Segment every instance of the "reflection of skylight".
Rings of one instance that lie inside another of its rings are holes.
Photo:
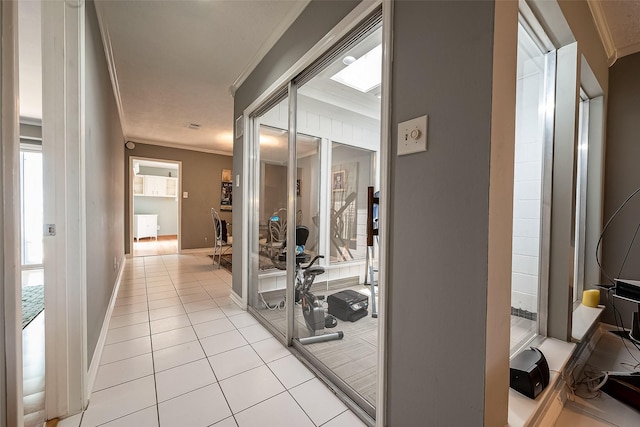
[[[346,67],[331,77],[332,80],[350,87],[365,93],[380,85],[381,81],[381,73],[382,47],[379,45],[362,56],[350,65]]]

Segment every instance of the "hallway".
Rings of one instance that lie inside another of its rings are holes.
[[[223,269],[212,268],[210,259],[205,254],[152,256],[127,260],[94,388],[87,411],[59,422],[59,427],[120,426],[217,426],[221,427],[294,426],[355,427],[364,425],[334,394],[249,314],[239,308],[230,298],[231,275]]]

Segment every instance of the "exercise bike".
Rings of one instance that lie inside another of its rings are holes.
[[[331,328],[337,325],[336,317],[325,313],[323,306],[323,298],[319,298],[310,291],[317,275],[325,273],[324,267],[314,264],[320,259],[325,257],[317,254],[310,262],[310,255],[304,252],[304,246],[308,238],[309,230],[306,226],[296,226],[296,235],[295,286],[295,302],[301,306],[306,325],[310,336],[299,338],[299,342],[304,345],[315,343],[342,339],[344,335],[342,331],[320,334],[326,328]],[[282,249],[278,255],[278,268],[285,269],[287,252],[286,245],[283,245]],[[308,263],[304,268],[302,263]]]

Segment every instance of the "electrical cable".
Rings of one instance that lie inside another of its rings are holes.
[[[627,345],[627,341],[623,335],[628,332],[624,330],[623,323],[622,315],[616,306],[614,300],[609,297],[610,292],[607,292],[607,300],[611,305],[613,309],[614,315],[614,319],[616,323],[616,327],[620,338],[623,345],[631,357],[637,362],[636,366],[640,365],[640,362],[635,356]],[[631,342],[638,351],[640,351],[640,347],[638,345],[634,340],[630,339]]]
[[[622,275],[622,271],[626,263],[629,254],[637,236],[640,228],[640,224],[639,222],[636,228],[634,235],[628,248],[621,266],[619,272],[617,276],[619,279]]]
[[[606,271],[603,267],[600,261],[599,253],[599,249],[604,235],[612,221],[615,219],[620,212],[633,197],[640,191],[640,186],[623,202],[613,214],[607,222],[603,228],[598,240],[595,251],[596,251],[596,261],[600,269],[606,278],[611,284],[615,285],[615,282]]]
[[[260,298],[262,302],[265,307],[266,308],[272,311],[279,310],[281,310],[281,307],[284,305],[286,298],[282,300],[277,304],[273,306],[267,303],[262,294],[263,293],[259,293]]]

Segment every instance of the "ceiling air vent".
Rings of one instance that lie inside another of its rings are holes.
[[[196,123],[189,123],[187,126],[189,129],[198,130],[201,128],[201,125]]]

